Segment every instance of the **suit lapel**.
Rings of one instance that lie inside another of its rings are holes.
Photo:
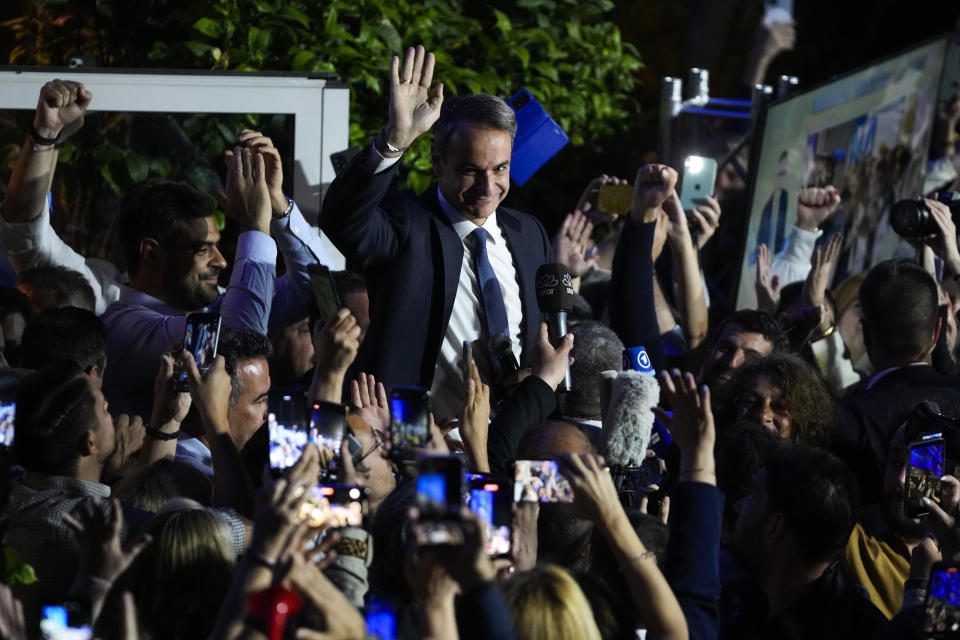
[[[463,244],[439,204],[436,185],[432,185],[420,195],[420,200],[423,205],[434,217],[434,228],[437,234],[442,255],[443,291],[443,322],[442,327],[446,327],[449,322],[457,292],[463,257]]]
[[[536,299],[533,286],[536,271],[540,264],[523,243],[523,239],[520,221],[510,210],[501,207],[497,211],[497,220],[506,238],[517,274],[518,281],[520,285],[521,305],[523,316],[522,326],[524,333],[524,356],[529,357],[527,346],[533,343],[539,331],[540,312],[535,303]]]

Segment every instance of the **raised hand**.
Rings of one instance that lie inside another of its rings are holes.
[[[680,478],[713,484],[716,483],[714,453],[716,431],[712,409],[710,389],[705,385],[698,390],[693,374],[688,373],[681,375],[677,369],[672,372],[662,371],[660,375],[663,389],[674,414],[670,427],[671,433],[681,452],[681,463]]]
[[[433,53],[427,53],[421,44],[415,48],[411,47],[406,50],[402,66],[397,56],[392,57],[390,75],[390,101],[388,122],[383,132],[384,142],[394,147],[402,150],[410,146],[416,138],[430,129],[439,117],[443,98],[443,86],[440,82],[431,89],[435,60]],[[384,146],[379,150],[387,156],[397,156]]]
[[[843,241],[843,234],[835,234],[829,238],[825,246],[815,248],[811,261],[811,269],[803,285],[802,298],[807,305],[817,307],[824,303],[826,291],[829,283],[832,269],[839,255]]]
[[[323,619],[324,631],[322,632],[303,627],[297,630],[296,637],[307,640],[317,639],[328,640],[335,638],[339,640],[363,640],[367,637],[365,620],[338,588],[326,577],[319,568],[299,555],[294,555],[292,565],[284,580],[285,584],[302,594],[313,606]]]
[[[588,185],[581,195],[574,210],[580,211],[595,224],[607,222],[614,222],[620,216],[616,213],[607,212],[603,211],[598,208],[598,201],[600,186],[604,184],[625,185],[629,184],[626,180],[604,174],[592,180]]]
[[[314,344],[317,366],[331,372],[344,374],[354,359],[359,348],[359,338],[361,329],[355,318],[348,309],[344,308],[322,326],[318,325],[314,331]]]
[[[779,303],[780,295],[780,286],[779,277],[775,275],[771,277],[770,272],[772,257],[770,250],[765,244],[760,244],[757,248],[757,260],[755,285],[757,298],[757,309],[763,311],[774,313]]]
[[[151,421],[151,425],[159,429],[170,423],[181,423],[186,417],[191,406],[191,400],[189,392],[178,392],[175,387],[174,378],[176,367],[176,361],[180,350],[163,353],[161,357],[161,362],[155,382],[154,389],[154,401]]]
[[[678,177],[677,171],[667,166],[659,164],[642,165],[638,170],[634,185],[634,195],[631,214],[636,220],[644,222],[653,222],[661,209],[663,204],[674,192]]]
[[[936,199],[925,198],[924,201],[930,212],[937,229],[936,234],[924,240],[925,244],[931,247],[936,255],[944,261],[948,270],[955,275],[960,273],[960,254],[957,243],[957,229],[948,206]]]
[[[88,578],[95,578],[112,583],[125,571],[152,540],[150,534],[142,534],[125,549],[121,545],[120,534],[123,523],[123,516],[119,501],[115,498],[108,502],[105,514],[99,501],[91,499],[81,503],[73,513],[63,515],[64,522],[74,531],[81,542],[80,555],[79,574]]]
[[[387,431],[390,425],[390,408],[383,384],[377,382],[374,376],[360,372],[356,380],[351,381],[351,401],[353,406],[351,413],[362,420],[374,430]]]
[[[225,158],[227,170],[226,181],[227,203],[226,212],[241,225],[241,231],[254,230],[269,234],[272,215],[272,208],[270,196],[266,181],[264,156],[253,150],[238,146],[225,152]]]
[[[260,131],[244,130],[237,135],[237,144],[252,149],[262,156],[264,163],[265,179],[270,197],[273,215],[278,217],[286,210],[288,203],[283,191],[283,174],[282,163],[280,154],[269,137],[265,136]]]
[[[193,404],[196,406],[205,429],[210,429],[220,433],[229,433],[227,416],[229,400],[231,389],[231,379],[225,368],[225,360],[222,355],[218,355],[205,373],[201,374],[190,351],[182,351],[181,360],[187,372],[188,384]]]
[[[27,640],[26,624],[22,604],[14,595],[10,587],[0,582],[0,637],[10,640]]]
[[[815,231],[837,208],[841,201],[839,192],[833,185],[822,188],[806,187],[800,190],[798,194],[797,219],[796,226],[807,231]]]
[[[91,92],[87,91],[82,83],[56,79],[45,84],[41,89],[34,121],[34,126],[38,134],[46,138],[56,138],[60,137],[61,141],[81,127],[86,113],[93,96]]]
[[[715,233],[719,226],[719,221],[722,211],[718,200],[711,195],[704,196],[708,204],[704,205],[697,205],[691,213],[693,219],[696,223],[696,227],[697,231],[696,236],[697,247],[702,249],[712,237]]]
[[[591,236],[593,229],[593,224],[580,210],[576,210],[572,213],[567,215],[553,240],[553,249],[556,260],[567,268],[573,277],[579,277],[587,273],[597,262],[597,256],[586,257],[588,249],[592,244]]]
[[[565,336],[558,348],[554,348],[549,341],[547,323],[541,323],[540,334],[533,358],[532,375],[540,378],[555,390],[564,379],[568,364],[573,362],[569,355],[575,341],[572,333]]]
[[[142,418],[135,415],[120,414],[113,417],[113,421],[116,443],[116,447],[112,455],[106,460],[104,472],[111,477],[117,477],[122,475],[124,468],[134,455],[139,452],[143,445],[146,433]]]

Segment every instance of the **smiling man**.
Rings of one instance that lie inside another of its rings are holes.
[[[444,101],[442,83],[431,88],[435,57],[420,47],[408,49],[402,63],[396,56],[391,64],[389,121],[373,143],[334,181],[326,195],[319,223],[348,261],[364,271],[370,287],[370,326],[353,368],[373,374],[388,387],[399,384],[424,386],[433,390],[432,406],[437,419],[460,414],[463,384],[460,362],[463,341],[471,341],[482,378],[492,382],[497,372],[487,349],[490,337],[501,332],[509,336],[516,357],[523,365],[533,351],[541,319],[533,287],[536,269],[551,258],[550,242],[541,224],[532,216],[500,206],[510,190],[509,168],[517,124],[512,109],[500,98],[483,94],[469,95]],[[432,162],[437,182],[418,197],[390,189],[402,152],[428,130],[433,129]]]

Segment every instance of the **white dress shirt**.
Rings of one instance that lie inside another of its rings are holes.
[[[431,390],[431,408],[437,421],[459,416],[464,400],[464,382],[460,365],[464,340],[473,343],[475,361],[482,379],[489,384],[494,377],[489,351],[485,315],[474,263],[474,240],[470,235],[478,226],[464,219],[445,199],[438,189],[439,202],[464,246],[464,250],[456,295],[449,323],[445,329]],[[495,212],[481,225],[487,232],[486,244],[488,257],[502,291],[513,352],[519,362],[522,349],[522,308],[519,284],[513,258]],[[376,174],[391,168],[401,157],[385,158],[377,150],[375,144],[371,144],[369,158]]]

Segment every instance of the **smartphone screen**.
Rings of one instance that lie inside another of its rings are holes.
[[[515,467],[514,502],[548,502],[552,503],[573,501],[573,492],[568,480],[560,474],[556,462],[541,460],[516,460]]]
[[[921,500],[925,497],[931,499],[939,504],[941,499],[941,478],[944,472],[944,441],[940,434],[931,434],[935,437],[911,443],[908,449],[908,463],[906,477],[906,515],[911,518],[929,512]]]
[[[303,409],[292,396],[286,395],[281,398],[277,413],[268,413],[269,456],[271,470],[278,472],[293,466],[299,459],[305,446],[315,442],[312,433],[303,417]]]
[[[0,446],[8,448],[12,447],[14,436],[14,426],[15,410],[16,406],[14,402],[9,402],[0,404]]]
[[[65,603],[58,605],[47,605],[42,607],[42,616],[40,624],[41,637],[45,640],[89,640],[93,637],[92,630],[87,620],[80,619],[86,617],[81,614],[81,607],[76,603]]]
[[[955,637],[960,628],[960,572],[957,567],[943,563],[936,563],[931,572],[930,583],[923,616],[922,631],[926,634],[936,634],[932,637]]]
[[[191,353],[200,372],[204,374],[216,357],[222,317],[218,314],[202,313],[195,313],[188,315],[184,338],[184,349]],[[178,371],[176,379],[178,389],[182,391],[187,390],[187,372],[181,367]]]
[[[369,490],[358,486],[336,485],[319,485],[312,488],[305,501],[301,506],[299,516],[301,521],[307,521],[310,527],[318,527],[326,525],[336,528],[349,526],[354,527],[361,527],[367,510]]]
[[[717,168],[716,159],[698,156],[688,156],[684,161],[684,170],[680,195],[681,205],[684,211],[689,212],[694,210],[696,206],[708,204],[705,197],[713,194]]]
[[[336,315],[342,305],[336,290],[332,277],[328,268],[318,264],[309,264],[308,271],[313,292],[313,298],[320,320],[325,322]]]
[[[365,612],[365,618],[367,633],[379,640],[396,640],[396,613],[387,601],[378,597],[373,597],[367,606]]]
[[[310,426],[310,432],[313,440],[322,448],[328,450],[331,455],[326,474],[330,479],[336,479],[339,464],[341,444],[346,431],[349,408],[344,405],[322,401],[313,402]]]
[[[511,555],[512,496],[508,487],[498,482],[482,477],[478,479],[465,477],[470,487],[467,496],[469,508],[484,521],[486,529],[486,553],[492,557],[505,557]]]
[[[417,461],[416,504],[420,512],[419,523],[419,545],[426,546],[460,544],[464,538],[457,521],[457,514],[462,502],[462,488],[463,468],[461,459],[453,456],[424,456]]]
[[[597,205],[597,209],[601,212],[619,215],[625,215],[630,212],[632,206],[633,194],[633,185],[609,184],[601,184],[598,190]]]
[[[394,387],[391,391],[390,403],[391,417],[391,455],[411,462],[417,452],[430,442],[429,424],[429,391],[419,387]]]

